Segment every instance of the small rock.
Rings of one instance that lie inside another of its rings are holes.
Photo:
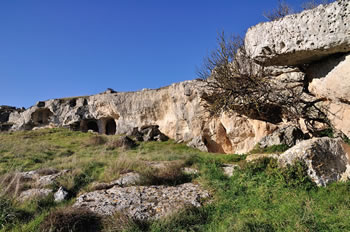
[[[183,167],[185,168],[182,168],[182,172],[187,175],[195,175],[199,173],[200,172],[196,169],[187,167]]]
[[[122,136],[116,143],[117,148],[118,147],[121,147],[126,150],[136,147],[136,145],[135,141],[130,138],[131,137],[126,136]]]
[[[202,136],[198,136],[194,138],[188,143],[187,142],[187,146],[199,149],[199,150],[204,152],[208,152],[208,149],[204,142],[202,138]]]
[[[278,154],[250,154],[252,155],[248,155],[246,159],[247,162],[251,162],[259,159],[268,158],[278,159],[279,155],[278,157]]]
[[[55,202],[60,202],[67,199],[69,194],[65,189],[61,186],[58,190],[54,195],[54,198]]]
[[[35,199],[39,199],[47,197],[53,191],[50,189],[40,189],[34,188],[36,189],[30,189],[22,192],[19,197],[19,201],[23,202],[27,200]]]
[[[238,169],[239,167],[239,165],[233,164],[223,164],[223,168],[222,166],[224,174],[229,177],[232,177],[233,175],[234,170]]]

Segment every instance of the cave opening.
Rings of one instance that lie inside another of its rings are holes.
[[[91,130],[95,132],[99,132],[99,130],[98,126],[97,121],[93,120],[91,120],[87,122],[87,131]]]
[[[110,119],[107,119],[105,127],[105,133],[108,135],[114,135],[116,132],[116,124],[114,119],[112,118],[108,118]]]
[[[53,114],[49,109],[45,108],[46,109],[39,109],[32,113],[31,117],[32,121],[33,122],[35,126],[44,125],[48,124],[50,120],[50,118]]]

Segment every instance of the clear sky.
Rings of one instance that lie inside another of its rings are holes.
[[[38,101],[55,98],[96,94],[112,87],[117,91],[133,91],[145,88],[158,88],[173,83],[196,78],[196,67],[200,66],[204,57],[215,47],[217,32],[222,31],[243,35],[249,27],[265,20],[261,13],[277,6],[277,0],[127,0],[0,0],[0,105],[9,105],[29,107]],[[288,0],[289,5],[299,8],[303,0]]]

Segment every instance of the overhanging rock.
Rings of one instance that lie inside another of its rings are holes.
[[[304,11],[298,14],[290,15],[278,20],[259,24],[250,28],[247,33],[245,39],[245,47],[249,55],[258,63],[269,66],[274,65],[298,65],[313,62],[331,54],[346,52],[350,52],[350,2],[347,0],[339,0],[335,2],[327,5],[321,5],[311,10]]]

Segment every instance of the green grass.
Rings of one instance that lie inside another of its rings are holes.
[[[287,150],[289,149],[288,145],[284,144],[280,144],[278,145],[274,145],[264,148],[262,148],[258,145],[256,145],[252,151],[249,153],[254,154],[263,153],[267,154],[276,153],[282,153]]]
[[[112,149],[108,146],[108,142],[119,136],[103,136],[103,142],[94,142],[96,135],[88,133],[75,132],[64,129],[45,129],[36,131],[26,131],[0,134],[0,173],[5,174],[10,172],[51,167],[59,169],[71,169],[69,173],[59,179],[59,184],[64,185],[74,194],[88,190],[91,182],[98,181],[110,181],[126,170],[135,170],[147,174],[147,167],[143,161],[182,161],[183,165],[191,166],[199,169],[199,174],[194,177],[193,181],[201,184],[211,192],[213,196],[211,202],[200,208],[189,207],[171,217],[160,220],[148,222],[128,222],[123,231],[307,231],[350,231],[350,183],[334,183],[326,187],[318,188],[309,179],[305,173],[305,168],[302,163],[282,170],[278,169],[275,160],[265,159],[252,163],[246,163],[245,155],[205,153],[171,141],[139,143],[135,149],[124,151],[118,148]],[[2,231],[37,231],[48,215],[59,208],[68,207],[73,204],[74,198],[59,204],[53,202],[51,196],[39,201],[31,201],[23,204],[4,197],[4,207],[0,207],[0,225],[3,219]],[[223,173],[221,168],[224,163],[237,163],[241,166],[241,170],[236,170],[231,178],[226,177]],[[266,152],[277,152],[286,149],[278,146],[273,148],[269,148]],[[12,215],[5,222],[1,215]]]

